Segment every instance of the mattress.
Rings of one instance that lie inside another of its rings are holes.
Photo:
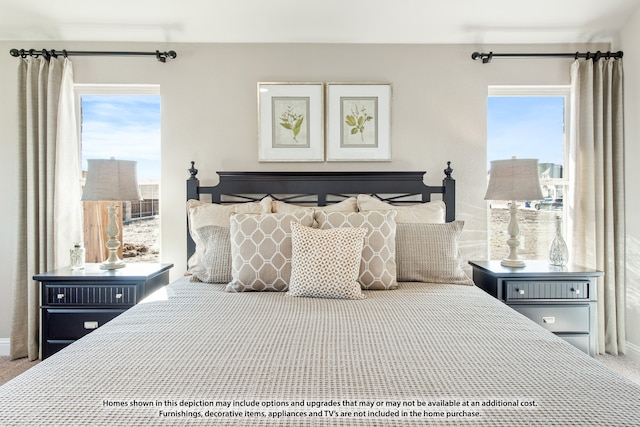
[[[640,408],[640,387],[606,367],[473,286],[414,283],[401,283],[399,289],[390,291],[365,291],[365,300],[343,300],[289,297],[284,293],[225,293],[223,285],[191,283],[181,278],[142,303],[0,387],[0,425],[172,425],[506,425],[637,425]]]

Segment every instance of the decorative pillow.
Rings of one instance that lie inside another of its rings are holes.
[[[201,259],[203,269],[193,273],[190,280],[209,283],[228,283],[232,280],[230,231],[230,227],[224,227],[212,225],[200,227],[196,231],[204,246]]]
[[[287,295],[301,297],[339,298],[344,299],[364,299],[358,280],[360,263],[364,240],[367,230],[363,228],[335,228],[327,230],[318,230],[291,222],[292,236],[291,278]]]
[[[196,200],[187,200],[188,222],[189,233],[196,244],[196,252],[188,261],[188,273],[194,273],[203,271],[204,267],[200,259],[204,248],[204,243],[196,231],[203,226],[212,225],[224,227],[229,227],[230,223],[229,216],[235,213],[242,213],[265,214],[271,212],[271,197],[265,197],[259,202],[253,202],[234,204],[218,204]]]
[[[458,248],[458,240],[464,225],[464,221],[455,221],[444,224],[397,224],[397,242],[396,246],[397,274],[397,281],[414,281],[432,283],[443,283],[473,285],[473,281],[467,276],[463,269],[463,261]]]
[[[353,213],[316,211],[314,215],[320,229],[328,229],[342,227],[354,227],[365,228],[369,231],[365,237],[358,281],[364,289],[379,290],[393,289],[397,288],[396,274],[395,249],[396,236],[395,209],[385,211],[376,211]]]
[[[336,211],[349,212],[358,212],[357,200],[355,197],[351,197],[336,203],[325,206],[313,206],[313,209],[328,212]],[[287,203],[281,201],[273,200],[272,205],[272,213],[290,213],[296,211],[296,210],[306,208],[303,206]],[[306,206],[307,209],[310,206]]]
[[[436,201],[404,206],[396,206],[378,199],[372,196],[365,194],[361,194],[357,196],[358,209],[362,212],[380,210],[397,210],[396,223],[444,223],[446,216],[446,204],[442,201]]]
[[[313,222],[313,209],[308,209],[289,214],[268,214],[264,215],[236,214],[231,217],[231,226],[230,233],[232,264],[232,280],[226,287],[226,291],[231,292],[258,291],[285,291],[288,287],[291,271],[291,222],[298,222],[309,227]]]

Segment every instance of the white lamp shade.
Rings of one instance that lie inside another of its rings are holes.
[[[85,185],[81,201],[119,201],[142,200],[137,178],[137,162],[135,161],[108,159],[89,159]]]
[[[542,194],[539,180],[538,159],[519,159],[513,158],[511,159],[491,161],[491,167],[488,187],[484,199],[487,200],[531,200],[542,199]]]

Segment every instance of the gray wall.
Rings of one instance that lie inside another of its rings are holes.
[[[2,43],[0,53],[13,48],[50,48],[75,50],[177,50],[178,59],[162,64],[151,58],[72,57],[76,83],[160,84],[161,88],[162,118],[161,247],[162,261],[175,263],[172,278],[180,276],[185,270],[185,181],[191,160],[196,160],[202,184],[214,184],[217,180],[215,170],[426,170],[428,184],[440,184],[447,161],[451,161],[458,188],[458,217],[466,221],[462,250],[467,258],[487,258],[486,232],[487,226],[486,203],[483,199],[486,180],[486,110],[488,85],[548,85],[569,84],[569,60],[501,59],[486,66],[469,58],[473,51],[567,51],[607,49],[607,46],[569,45],[516,46],[434,45],[239,44],[187,44],[179,45],[74,43]],[[372,163],[259,163],[257,157],[256,82],[320,81],[325,82],[391,82],[393,88],[392,111],[392,161]],[[14,269],[11,256],[15,242],[13,230],[16,218],[13,210],[16,142],[16,58],[0,54],[0,92],[4,101],[0,104],[3,152],[0,183],[7,205],[0,215],[4,224],[0,257],[6,279],[0,285],[4,295],[10,295],[10,279]],[[9,336],[10,298],[1,298],[0,303],[0,338]]]

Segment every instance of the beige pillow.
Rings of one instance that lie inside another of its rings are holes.
[[[446,204],[442,201],[436,201],[404,206],[396,206],[378,199],[372,196],[365,194],[361,194],[357,196],[358,209],[362,212],[381,210],[396,210],[398,213],[395,219],[397,223],[444,223],[446,216]]]
[[[335,228],[328,230],[320,230],[304,226],[298,223],[291,222],[292,244],[291,277],[287,296],[353,299],[365,299],[357,280],[364,240],[367,230],[363,228]]]
[[[412,281],[432,283],[443,283],[473,285],[472,281],[463,270],[463,260],[459,252],[458,241],[464,225],[464,221],[456,221],[443,224],[397,224],[396,237],[396,243],[397,281]]]
[[[232,280],[230,231],[230,227],[225,227],[210,225],[198,228],[196,232],[202,241],[204,246],[201,260],[203,269],[194,272],[190,280],[195,282],[218,283],[228,283]]]
[[[358,281],[364,289],[379,290],[393,289],[397,288],[395,255],[396,229],[396,224],[394,220],[396,213],[395,209],[385,211],[377,211],[353,213],[316,211],[314,215],[320,229],[328,229],[342,227],[350,227],[365,228],[369,231],[365,237]]]
[[[211,225],[226,227],[230,227],[230,215],[237,213],[244,213],[263,214],[271,212],[272,197],[265,197],[259,202],[253,202],[234,204],[218,204],[196,200],[187,200],[188,226],[189,232],[196,245],[196,252],[192,255],[188,261],[188,273],[202,272],[204,268],[200,259],[204,249],[204,243],[196,231],[201,227]]]
[[[242,214],[236,214],[231,217],[231,226],[230,230],[232,265],[232,281],[225,287],[228,292],[261,291],[287,291],[291,273],[291,222],[298,222],[306,226],[311,226],[313,222],[313,209],[307,209],[288,214],[268,214],[264,215]]]
[[[316,210],[321,210],[327,212],[335,211],[352,212],[357,212],[358,210],[357,201],[355,197],[350,197],[337,203],[336,203],[321,207],[317,206],[312,206]],[[309,206],[304,206],[282,202],[283,201],[273,200],[272,205],[272,213],[290,213],[296,211],[296,210],[311,207]]]

